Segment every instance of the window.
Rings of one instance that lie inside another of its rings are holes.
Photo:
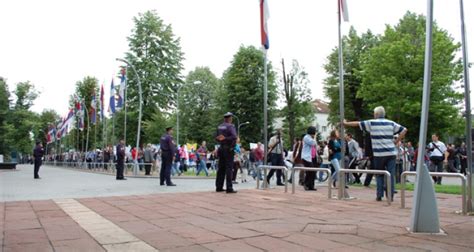
[[[322,132],[326,132],[327,128],[326,126],[322,126]]]

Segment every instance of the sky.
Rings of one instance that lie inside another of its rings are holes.
[[[127,39],[133,27],[133,17],[148,10],[155,10],[165,23],[171,25],[174,33],[180,40],[185,59],[183,76],[198,66],[207,66],[220,78],[241,45],[260,47],[259,0],[140,0],[128,1],[123,0],[107,1],[87,0],[77,1],[43,0],[1,0],[0,5],[0,76],[5,77],[12,91],[19,81],[31,81],[41,93],[32,109],[38,113],[46,109],[53,109],[63,116],[67,113],[69,96],[74,93],[75,83],[87,76],[95,76],[104,87],[108,98],[110,81],[118,71],[120,64],[115,59],[123,56],[128,49]],[[326,76],[323,66],[327,57],[338,42],[337,27],[337,0],[268,0],[270,18],[268,24],[270,43],[268,57],[277,72],[281,69],[280,62],[283,57],[287,63],[296,58],[307,72],[313,97],[325,99],[323,91],[323,81]],[[387,24],[395,26],[407,11],[425,15],[427,0],[347,0],[349,15],[349,23],[343,23],[342,30],[343,35],[347,34],[351,25],[360,33],[369,30],[377,34],[382,34]],[[434,0],[434,17],[439,26],[447,31],[457,42],[461,41],[459,9],[459,0]],[[473,34],[474,18],[468,10],[474,9],[474,1],[464,0],[465,6],[468,48],[473,48],[474,38]],[[472,49],[469,53],[470,62],[474,61]]]

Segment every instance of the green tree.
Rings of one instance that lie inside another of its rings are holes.
[[[344,92],[345,96],[344,105],[346,118],[357,120],[363,120],[371,117],[371,110],[368,106],[363,97],[358,97],[357,95],[362,83],[362,66],[370,57],[369,51],[379,43],[379,38],[369,30],[359,36],[354,28],[351,26],[348,36],[343,37],[344,78]],[[338,48],[334,48],[330,55],[327,57],[328,63],[324,67],[328,75],[324,82],[324,87],[325,95],[330,99],[329,106],[330,110],[329,121],[335,126],[339,121],[339,77],[338,54]],[[357,141],[362,142],[362,131],[348,128],[347,131],[352,131]]]
[[[43,142],[43,143],[47,143],[47,135],[49,131],[50,126],[56,126],[58,121],[60,120],[60,117],[55,110],[44,110],[42,113],[37,116],[37,120],[34,125],[33,132],[35,139],[37,139]],[[51,149],[52,146],[48,146],[47,150]],[[51,153],[48,150],[47,153]]]
[[[129,45],[129,50],[126,54],[125,58],[134,66],[141,81],[143,102],[143,113],[142,120],[145,122],[150,121],[153,116],[159,111],[163,112],[169,110],[174,106],[176,99],[176,92],[179,85],[183,83],[183,79],[181,72],[183,68],[182,64],[183,56],[180,45],[180,39],[174,36],[171,25],[165,24],[163,20],[157,15],[156,11],[148,11],[137,16],[134,20],[135,25],[130,36],[128,37]],[[138,83],[135,74],[132,69],[128,69],[127,74],[127,105],[130,111],[137,111],[139,102],[138,89]],[[126,117],[130,117],[130,121],[137,122],[137,113],[132,113]],[[147,135],[140,137],[145,141],[150,141],[155,139],[148,139]]]
[[[179,98],[180,134],[180,143],[191,142],[199,143],[202,141],[213,141],[214,136],[217,123],[220,122],[221,117],[217,116],[218,112],[216,112],[217,104],[216,99],[217,95],[216,91],[220,81],[215,76],[208,67],[197,67],[187,75],[185,83],[180,89]]]
[[[395,27],[387,26],[379,44],[370,50],[360,72],[362,84],[356,96],[365,101],[370,108],[380,105],[384,106],[388,117],[397,121],[408,128],[408,139],[414,139],[418,137],[421,109],[423,82],[424,56],[425,46],[425,17],[408,12]],[[460,45],[454,42],[447,32],[434,23],[433,28],[433,53],[430,112],[429,123],[429,132],[437,132],[451,134],[461,134],[463,129],[462,122],[457,106],[463,97],[453,89],[455,82],[460,80],[461,76],[462,66],[459,59],[456,59],[456,54],[459,49]]]
[[[263,100],[264,72],[264,56],[262,51],[252,46],[241,46],[239,50],[234,56],[230,66],[225,72],[223,78],[224,85],[226,92],[225,100],[227,105],[225,107],[234,113],[239,117],[241,123],[248,121],[251,123],[241,128],[240,136],[244,147],[251,142],[262,141],[263,137],[262,124],[263,126],[263,109],[264,105]],[[275,74],[270,63],[268,63],[268,104],[269,114],[268,112],[269,131],[271,134],[271,124],[277,96],[277,87],[275,83]]]
[[[39,94],[35,89],[34,85],[28,81],[18,83],[13,93],[15,94],[16,99],[8,121],[11,126],[7,138],[11,140],[10,145],[12,150],[19,153],[31,153],[34,146],[34,140],[43,140],[41,136],[34,135],[33,129],[38,119],[38,115],[30,111],[30,109]]]
[[[284,134],[284,141],[290,148],[294,138],[298,136],[300,132],[305,132],[307,127],[309,126],[314,118],[314,109],[311,100],[311,92],[307,86],[308,82],[306,71],[299,65],[298,61],[294,60],[292,61],[292,65],[289,73],[286,73],[286,67],[285,69],[284,59],[282,59],[282,77],[280,81],[282,99],[286,105],[281,112],[284,117],[284,127],[289,129],[288,130],[287,134]]]
[[[9,140],[6,136],[10,135],[9,131],[8,122],[8,118],[10,114],[10,95],[8,85],[4,78],[0,77],[0,132],[2,132],[3,137],[0,137],[0,154],[8,155],[10,150],[10,144]]]

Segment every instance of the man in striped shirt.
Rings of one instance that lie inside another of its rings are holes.
[[[355,121],[349,122],[344,119],[344,126],[358,127],[362,130],[370,133],[371,137],[373,154],[374,156],[374,163],[375,169],[389,171],[391,175],[391,188],[390,192],[393,200],[394,187],[395,165],[397,152],[396,145],[405,135],[408,130],[399,124],[385,118],[385,111],[384,107],[380,106],[374,109],[374,119],[363,121]],[[384,184],[384,179],[383,175],[377,175],[377,201],[381,201],[383,196]],[[398,133],[398,137],[394,139],[394,138]]]

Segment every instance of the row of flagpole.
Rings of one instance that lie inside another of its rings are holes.
[[[75,94],[73,95],[74,103],[74,108],[70,108],[68,114],[60,121],[50,125],[46,136],[48,145],[54,142],[60,142],[61,139],[69,134],[75,126],[78,131],[75,149],[79,151],[85,152],[89,151],[89,138],[90,124],[94,125],[94,137],[96,140],[97,118],[97,106],[95,91],[92,95],[90,107],[86,105],[84,97],[80,98]],[[115,131],[115,118],[114,116],[118,109],[123,108],[126,114],[126,104],[125,100],[126,88],[126,69],[124,66],[121,71],[119,92],[116,95],[116,90],[114,85],[114,81],[112,78],[110,89],[110,95],[108,112],[109,112],[113,120],[112,130]],[[107,145],[106,130],[106,122],[104,97],[105,95],[103,83],[100,90],[100,119],[102,122],[102,135],[104,147]],[[87,115],[87,122],[86,145],[81,147],[79,132],[83,132],[85,124],[84,125],[84,120]],[[127,116],[125,113],[124,121],[124,140],[126,136],[126,122]],[[115,132],[112,132],[112,144],[115,140]],[[56,149],[59,150],[58,146]]]

